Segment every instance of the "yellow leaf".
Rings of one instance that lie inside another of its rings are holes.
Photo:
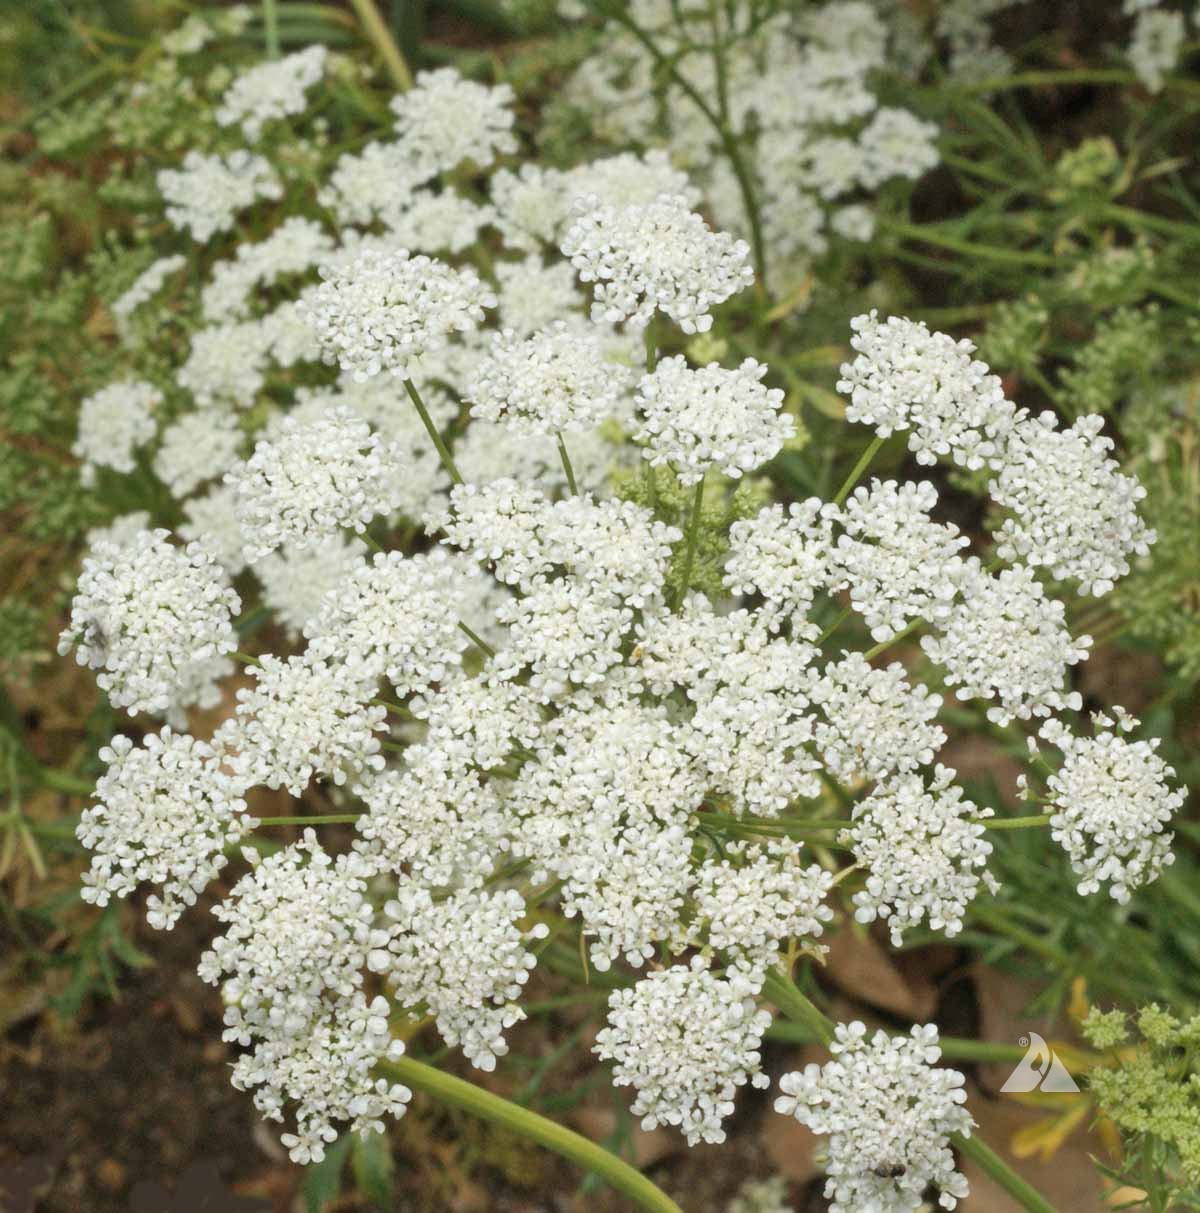
[[[1068,1109],[1059,1115],[1044,1118],[1017,1131],[1011,1139],[1011,1151],[1016,1158],[1026,1158],[1038,1153],[1043,1161],[1048,1161],[1061,1147],[1069,1135],[1085,1118],[1090,1110],[1090,1103],[1087,1099],[1077,1097],[1077,1106]]]

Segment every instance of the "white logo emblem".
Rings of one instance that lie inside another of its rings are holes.
[[[1079,1088],[1050,1046],[1036,1032],[1019,1038],[1019,1044],[1028,1051],[1000,1090],[1007,1093],[1026,1093],[1038,1090],[1047,1093],[1078,1093]]]

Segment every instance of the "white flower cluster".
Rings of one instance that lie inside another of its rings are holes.
[[[633,378],[629,368],[607,358],[602,337],[556,321],[552,328],[522,338],[507,330],[496,335],[489,357],[479,365],[468,392],[472,416],[503,424],[517,434],[545,434],[574,433],[590,430],[623,410]]]
[[[574,205],[574,221],[562,239],[561,248],[586,283],[595,283],[592,319],[646,326],[658,310],[673,319],[685,333],[705,332],[713,325],[710,310],[750,284],[754,275],[748,264],[749,246],[724,232],[711,230],[683,196],[661,195],[650,203],[620,207],[601,203],[595,197],[579,199]]]
[[[159,448],[153,462],[154,471],[177,499],[185,498],[204,482],[220,476],[236,462],[242,443],[243,435],[236,416],[231,410],[218,407],[184,414],[163,431]]]
[[[645,457],[655,466],[670,464],[682,485],[694,485],[713,467],[734,479],[772,459],[795,432],[795,420],[781,411],[783,392],[762,384],[768,368],[750,357],[732,371],[713,363],[700,369],[690,369],[682,355],[663,359],[654,371],[641,379],[637,399],[640,428],[634,437],[646,444]]]
[[[947,737],[935,720],[943,699],[922,686],[913,687],[907,682],[905,669],[898,661],[884,669],[871,666],[860,653],[847,653],[840,661],[827,664],[820,677],[813,680],[808,690],[811,701],[821,709],[825,719],[816,726],[815,741],[827,770],[843,783],[864,780],[877,781],[897,772],[909,772],[930,764]]]
[[[387,708],[371,704],[376,684],[365,669],[325,660],[315,651],[283,659],[268,654],[251,670],[255,685],[238,689],[236,714],[222,725],[216,737],[229,753],[229,761],[248,787],[263,784],[271,788],[286,787],[293,796],[300,796],[314,775],[326,776],[339,785],[367,770],[381,770],[384,765],[378,734],[384,728]]]
[[[760,989],[759,981],[734,968],[723,978],[717,977],[698,956],[687,966],[677,966],[651,974],[631,988],[614,991],[609,1000],[608,1024],[597,1036],[595,1051],[601,1059],[614,1061],[613,1081],[617,1086],[632,1085],[637,1090],[632,1113],[642,1117],[642,1127],[649,1130],[661,1123],[679,1127],[689,1144],[724,1141],[723,1119],[732,1112],[737,1088],[749,1081],[755,1087],[767,1087],[769,1080],[759,1071],[761,1037],[770,1021],[769,1013],[757,1009],[754,997]]]
[[[361,565],[368,551],[362,540],[337,532],[309,547],[298,549],[287,545],[254,564],[254,574],[263,587],[263,600],[293,640],[297,639],[318,615],[327,595],[339,588]],[[240,527],[238,540],[240,552]]]
[[[166,280],[186,265],[186,258],[179,253],[156,259],[130,286],[124,293],[113,302],[111,312],[121,321],[126,320],[135,310],[154,296],[162,287]]]
[[[346,407],[329,409],[316,421],[306,425],[292,417],[284,418],[278,438],[261,440],[249,459],[229,472],[225,479],[235,492],[237,517],[246,540],[246,558],[253,564],[286,543],[300,550],[313,545],[346,527],[362,534],[373,518],[390,513],[398,505],[394,483],[400,471],[395,451],[372,432],[370,427]]]
[[[95,484],[97,467],[107,467],[120,472],[131,473],[135,467],[135,451],[153,439],[156,429],[153,412],[163,399],[162,393],[151,384],[140,381],[122,381],[111,384],[81,401],[78,422],[78,435],[71,452],[83,461],[80,472],[84,485]]]
[[[377,553],[370,562],[361,561],[328,596],[305,630],[312,652],[322,653],[369,672],[374,679],[386,677],[400,698],[448,678],[461,662],[461,653],[469,641],[457,625],[466,596],[461,568],[447,550],[439,548],[427,554],[406,557],[399,552]]]
[[[130,712],[173,713],[193,704],[210,707],[220,697],[216,682],[233,670],[227,655],[238,648],[231,618],[240,611],[240,599],[212,558],[196,543],[181,549],[170,544],[167,530],[142,531],[126,544],[98,542],[85,558],[67,627],[60,636],[58,650],[63,656],[75,647],[77,662],[98,671],[97,681],[114,705]]]
[[[361,987],[369,953],[387,942],[388,931],[373,926],[374,911],[365,894],[371,868],[357,855],[328,856],[309,829],[301,842],[258,862],[213,912],[227,927],[201,959],[199,973],[206,982],[221,985],[226,1006],[224,1039],[253,1048],[234,1063],[233,1083],[241,1089],[255,1088],[255,1104],[265,1118],[283,1121],[285,1100],[296,1103],[296,1132],[281,1136],[294,1162],[321,1162],[326,1146],[339,1136],[333,1122],[348,1121],[351,1132],[383,1131],[383,1116],[401,1117],[412,1092],[372,1074],[380,1058],[398,1059],[404,1044],[390,1037],[387,1000],[378,995],[368,1003]]]
[[[450,67],[420,73],[414,87],[391,101],[398,143],[419,179],[426,180],[439,173],[450,171],[469,160],[479,168],[487,168],[497,156],[516,151],[511,105],[514,95],[507,83],[490,87],[465,79]]]
[[[1184,14],[1167,8],[1151,7],[1137,13],[1132,38],[1128,48],[1128,57],[1137,77],[1152,94],[1162,90],[1166,75],[1177,66],[1186,38],[1186,23]]]
[[[515,1002],[537,961],[523,946],[527,939],[544,939],[550,930],[543,922],[524,934],[516,924],[526,913],[525,901],[516,890],[461,890],[438,902],[421,886],[401,887],[396,898],[384,906],[385,915],[396,925],[385,946],[374,948],[367,960],[372,971],[383,974],[402,1005],[423,1004],[435,1018],[442,1037],[451,1046],[460,1045],[472,1064],[485,1071],[494,1070],[497,1058],[508,1051],[502,1032],[525,1016]]]
[[[831,1199],[831,1213],[910,1213],[921,1208],[926,1188],[939,1189],[939,1207],[952,1210],[969,1192],[965,1178],[957,1172],[949,1138],[954,1133],[969,1135],[973,1121],[962,1105],[967,1100],[962,1073],[935,1065],[941,1056],[936,1025],[914,1025],[908,1038],[891,1037],[881,1029],[868,1041],[864,1023],[839,1024],[830,1050],[834,1058],[822,1067],[815,1064],[781,1077],[775,1111],[795,1118],[815,1133],[828,1136],[826,1197]]]
[[[890,641],[912,618],[933,622],[945,617],[959,588],[963,566],[958,552],[970,544],[953,526],[934,522],[929,515],[937,502],[937,490],[928,481],[903,483],[873,481],[870,488],[857,487],[840,511],[829,510],[843,526],[832,557],[848,584],[852,606],[862,615],[876,642]]]
[[[97,805],[84,810],[76,833],[81,843],[93,852],[90,870],[83,877],[82,899],[97,905],[107,905],[110,896],[125,897],[142,881],[161,886],[161,894],[149,897],[146,918],[154,928],[168,929],[228,862],[224,852],[257,823],[246,815],[239,782],[222,770],[220,753],[188,735],[174,734],[169,727],[147,737],[142,747],[135,747],[130,739],[118,733],[99,753],[108,768],[96,785]]]
[[[323,45],[315,44],[283,58],[258,64],[238,76],[226,90],[215,113],[216,121],[223,126],[239,125],[248,141],[255,142],[260,138],[264,126],[273,121],[303,112],[307,105],[307,91],[323,77],[328,53]]]
[[[860,0],[837,0],[797,12],[787,8],[768,18],[728,7],[717,14],[705,5],[634,4],[626,15],[647,32],[673,70],[664,74],[650,51],[617,20],[607,23],[596,51],[581,64],[565,89],[570,102],[588,113],[594,134],[611,142],[643,144],[661,137],[664,122],[672,152],[699,180],[711,214],[728,230],[761,238],[765,260],[773,272],[797,277],[808,263],[828,251],[831,235],[851,240],[869,239],[873,227],[872,196],[886,181],[918,178],[938,163],[937,128],[903,109],[879,106],[871,76],[886,63],[893,70],[906,56],[903,9],[888,5],[887,16]],[[734,168],[711,120],[694,101],[694,93],[720,101],[743,163]],[[725,47],[719,75],[708,49],[716,35]],[[754,199],[759,232],[748,218],[747,191]],[[529,189],[530,206],[539,206],[534,188]]]
[[[261,199],[279,199],[283,192],[281,183],[267,160],[244,149],[238,149],[224,157],[191,151],[185,157],[180,169],[162,169],[157,175],[158,188],[167,205],[166,216],[177,229],[189,231],[195,242],[204,243],[217,233],[231,229],[238,213]]]
[[[727,845],[725,858],[708,858],[699,870],[695,891],[695,929],[705,925],[709,943],[752,971],[761,971],[773,963],[782,943],[791,938],[814,939],[822,934],[824,924],[833,918],[833,910],[824,904],[834,877],[818,864],[802,867],[802,844],[782,838],[763,845],[742,842]]]
[[[868,872],[863,890],[853,896],[858,921],[868,923],[879,917],[887,920],[894,945],[901,946],[904,932],[927,919],[929,928],[953,936],[962,930],[964,911],[977,894],[981,880],[994,893],[998,887],[984,869],[992,849],[984,826],[970,818],[992,816],[992,810],[976,808],[952,783],[954,772],[938,763],[928,788],[919,774],[904,774],[882,781],[868,797],[854,805],[852,825],[842,836],[853,848],[855,858]]]
[[[1163,867],[1173,862],[1172,835],[1162,829],[1187,798],[1183,790],[1168,787],[1175,772],[1157,753],[1158,739],[1130,741],[1120,734],[1132,730],[1139,722],[1118,710],[1117,725],[1107,715],[1097,715],[1092,738],[1074,736],[1058,721],[1046,721],[1039,734],[1062,752],[1062,765],[1047,780],[1052,838],[1063,846],[1079,879],[1078,890],[1081,895],[1094,893],[1106,882],[1114,901],[1128,903],[1132,891],[1156,878]]]
[[[1138,506],[1146,491],[1134,478],[1123,475],[1108,454],[1113,448],[1112,440],[1100,435],[1104,420],[1096,414],[1079,418],[1071,428],[1059,431],[1057,418],[1048,411],[1017,425],[1008,440],[1003,464],[989,489],[994,502],[1012,512],[997,533],[997,553],[1001,558],[1046,567],[1057,580],[1077,579],[1081,594],[1104,595],[1113,589],[1115,581],[1129,572],[1129,555],[1147,555],[1156,535],[1138,516]]]
[[[851,320],[856,360],[842,366],[838,390],[850,397],[846,412],[847,420],[873,426],[881,438],[898,431],[910,431],[908,446],[921,464],[933,465],[938,456],[951,455],[957,463],[973,470],[996,465],[1003,457],[1003,444],[1017,417],[1016,408],[1005,398],[1001,382],[983,363],[970,357],[975,347],[970,341],[930,332],[924,324],[893,316],[881,323],[875,311]]]
[[[303,273],[333,254],[334,240],[315,222],[300,215],[287,218],[265,241],[239,244],[235,258],[214,264],[211,280],[201,292],[201,305],[206,318],[213,321],[228,322],[246,316],[254,293],[259,287],[269,285],[282,276]]]
[[[323,267],[323,281],[303,306],[329,361],[336,363],[360,382],[386,371],[407,379],[425,356],[442,350],[450,333],[469,330],[483,320],[483,309],[495,307],[496,298],[471,269],[457,270],[423,255],[413,256],[401,248],[390,251],[367,250],[348,263]]]
[[[973,556],[964,565],[960,596],[937,623],[934,633],[923,637],[920,644],[928,657],[944,668],[947,683],[957,687],[957,698],[998,699],[997,705],[988,709],[988,718],[1001,726],[1013,720],[1047,715],[1056,710],[1079,710],[1083,703],[1078,692],[1063,690],[1069,667],[1085,659],[1092,640],[1086,635],[1073,640],[1067,627],[1063,603],[1047,597],[1044,589],[1027,567],[1016,565],[991,576]]]

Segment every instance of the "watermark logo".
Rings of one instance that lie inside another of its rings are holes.
[[[1028,1050],[1000,1090],[1006,1093],[1027,1093],[1037,1090],[1046,1093],[1079,1093],[1079,1088],[1053,1050],[1039,1034],[1032,1032],[1019,1038],[1019,1044]]]

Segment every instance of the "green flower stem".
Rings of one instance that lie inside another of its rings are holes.
[[[679,71],[675,56],[668,57],[631,17],[623,0],[592,0],[592,4],[604,15],[619,22],[645,47],[657,64],[691,100],[713,128],[729,161],[739,187],[750,228],[752,253],[755,266],[756,289],[763,296],[767,295],[766,259],[760,219],[753,185],[737,136],[690,81]]]
[[[262,14],[263,18],[265,51],[268,58],[277,60],[280,56],[279,15],[277,0],[262,0]]]
[[[802,1026],[806,1032],[811,1033],[813,1039],[827,1045],[833,1041],[835,1034],[835,1023],[816,1007],[807,996],[802,993],[789,978],[776,968],[767,972],[763,989],[764,994],[773,1001],[782,1013]]]
[[[725,833],[749,835],[776,834],[791,837],[803,838],[810,834],[841,830],[847,826],[848,821],[831,819],[810,820],[764,819],[752,817],[735,818],[725,813],[701,812],[696,814],[698,822],[705,827]]]
[[[680,582],[673,609],[678,610],[686,595],[691,576],[701,522],[701,515],[705,480],[703,475],[695,486],[686,533],[686,544]]]
[[[383,62],[393,82],[400,91],[407,91],[413,87],[413,75],[389,28],[382,18],[373,0],[349,0],[366,37],[375,48]]]
[[[930,245],[966,255],[1017,265],[1026,265],[1050,268],[1059,265],[1059,259],[1049,254],[1030,251],[1009,249],[967,240],[943,233],[930,225],[917,225],[897,220],[889,219],[879,222],[880,229]]]
[[[542,1116],[475,1085],[408,1057],[395,1061],[381,1061],[377,1068],[390,1079],[508,1130],[555,1152],[584,1169],[597,1175],[633,1202],[637,1208],[654,1213],[683,1213],[682,1209],[645,1176],[605,1148]]]
[[[556,437],[558,449],[570,492],[573,496],[579,494],[573,470],[562,434],[557,432]]]
[[[863,452],[838,491],[834,499],[834,505],[842,506],[850,493],[887,439],[877,435]]]
[[[1042,814],[1022,816],[1004,818],[994,818],[976,819],[976,823],[981,825],[990,830],[1009,830],[1045,826],[1049,824],[1049,816]]]
[[[495,656],[495,649],[480,637],[467,625],[463,622],[459,620],[458,627],[484,654],[490,658]]]
[[[246,666],[261,666],[262,662],[258,657],[244,653],[239,651],[235,651],[229,655],[235,660]]]
[[[863,654],[865,660],[870,660],[879,655],[894,644],[911,634],[921,626],[923,620],[917,619],[912,621],[903,629],[895,634],[891,639],[877,644]]]
[[[429,436],[442,462],[454,484],[461,485],[463,480],[440,434],[435,426],[413,381],[409,377],[403,380],[406,391],[414,405]]]
[[[657,366],[658,354],[658,332],[657,315],[655,311],[651,316],[645,327],[643,336],[645,353],[645,364],[647,373],[653,373]]]
[[[1028,1213],[1056,1213],[1053,1207],[1000,1157],[978,1137],[953,1134],[952,1140],[961,1153],[972,1160]],[[808,1039],[828,1044],[834,1037],[834,1024],[779,969],[768,970],[763,990],[784,1015],[798,1023]],[[977,1047],[978,1042],[964,1042]]]
[[[820,646],[832,636],[850,616],[852,612],[852,608],[848,607],[843,610],[829,627],[820,635],[815,643],[816,646]]]
[[[359,820],[360,814],[332,814],[330,815],[286,816],[261,817],[256,819],[259,826],[266,826],[323,825],[328,824],[351,824]]]
[[[940,82],[938,87],[945,92],[990,93],[1033,87],[1084,84],[1112,84],[1137,86],[1141,83],[1133,72],[1119,69],[1068,69],[1029,71],[1009,76],[966,82],[948,80]],[[1168,76],[1163,83],[1164,88],[1200,95],[1200,85],[1196,81]]]
[[[1028,1213],[1056,1213],[1055,1208],[1018,1174],[977,1135],[953,1134],[952,1140],[960,1152],[969,1158],[1023,1208]]]
[[[91,796],[95,789],[95,782],[54,768],[42,768],[39,773],[40,783],[45,787],[72,795]]]

